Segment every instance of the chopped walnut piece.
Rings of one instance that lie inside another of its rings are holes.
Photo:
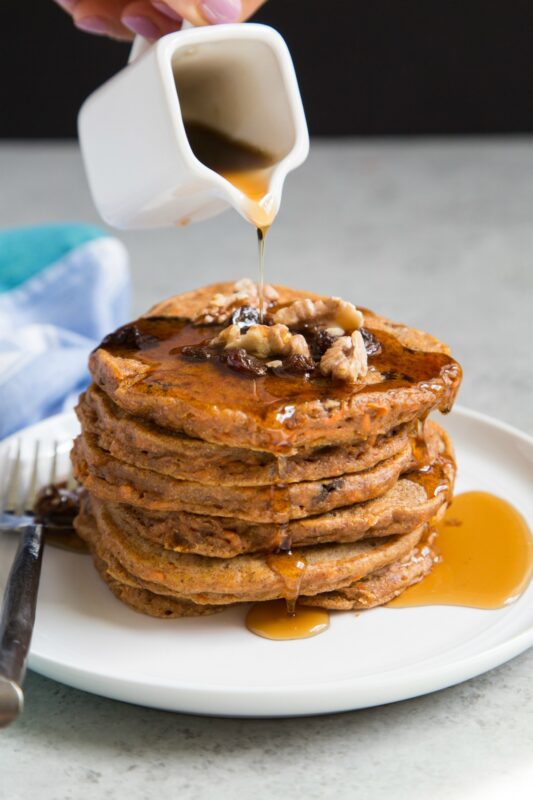
[[[291,328],[297,328],[303,324],[323,322],[330,328],[340,329],[340,333],[346,333],[350,334],[361,327],[364,321],[362,313],[351,303],[336,297],[313,301],[308,298],[297,300],[288,306],[279,309],[273,316],[274,322],[284,324]]]
[[[332,399],[327,399],[322,403],[323,407],[327,410],[331,410],[340,408],[340,401]]]
[[[265,300],[269,301],[269,303],[273,303],[279,299],[279,294],[277,290],[270,284],[263,284],[263,296]]]
[[[233,291],[238,293],[243,292],[247,295],[250,296],[257,294],[257,287],[255,283],[251,279],[247,278],[242,278],[233,285]]]
[[[194,317],[193,322],[197,324],[222,324],[228,320],[237,307],[244,305],[259,308],[259,293],[257,284],[248,278],[243,278],[235,283],[230,294],[216,293],[209,301],[206,307]],[[263,311],[267,310],[268,305],[276,301],[279,296],[277,291],[270,284],[265,284],[263,288]]]
[[[258,284],[248,278],[242,278],[234,284],[233,291],[239,293],[243,292],[248,296],[252,298],[259,298],[259,289]],[[268,284],[263,284],[263,295],[264,299],[273,302],[279,299],[279,294],[273,286],[267,283]]]
[[[299,334],[292,334],[292,337],[289,342],[289,347],[288,351],[285,355],[299,355],[307,357],[310,357],[309,347],[303,335]]]
[[[289,327],[295,327],[299,325],[317,319],[317,311],[316,304],[312,300],[305,298],[306,299],[296,300],[291,304],[280,309],[273,315],[274,322],[283,324]]]
[[[231,325],[221,331],[219,335],[212,340],[211,345],[224,345],[224,349],[242,349],[259,357],[266,358],[276,355],[298,355],[309,356],[309,349],[305,338],[299,334],[293,335],[285,325],[278,324],[273,326],[259,325],[252,325],[243,333],[238,325]]]
[[[344,336],[337,339],[334,343],[323,355],[320,362],[320,370],[323,375],[351,383],[355,383],[360,378],[367,374],[367,355],[363,339],[359,331],[354,331],[351,336]]]

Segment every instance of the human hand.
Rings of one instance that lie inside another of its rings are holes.
[[[137,34],[151,40],[180,29],[184,20],[195,26],[243,21],[250,17],[266,0],[55,0],[64,10],[72,16],[74,23],[79,29],[92,33],[110,36],[117,39],[130,40]]]

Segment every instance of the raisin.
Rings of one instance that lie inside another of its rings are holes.
[[[238,349],[236,350],[231,350],[221,356],[221,360],[232,370],[245,374],[256,376],[264,376],[267,371],[265,364],[255,357],[246,352],[244,349]]]
[[[364,342],[366,351],[368,356],[375,355],[381,351],[381,344],[374,334],[366,328],[360,327],[360,332]]]
[[[245,305],[236,309],[231,316],[231,323],[238,326],[241,332],[245,333],[248,329],[251,326],[259,323],[259,309]]]
[[[115,347],[139,350],[157,345],[159,341],[156,337],[143,332],[134,324],[128,324],[107,335],[101,342],[100,347]]]
[[[320,493],[316,499],[317,502],[321,502],[325,500],[331,493],[343,487],[345,481],[341,478],[337,478],[327,483],[322,484],[320,488]]]
[[[302,332],[308,342],[312,356],[317,361],[319,361],[324,353],[330,348],[335,341],[336,337],[327,332],[325,329],[309,328],[307,330],[303,330]]]
[[[344,484],[344,480],[342,478],[338,478],[322,485],[322,489],[328,494],[338,489],[342,488]]]
[[[316,365],[313,359],[299,354],[293,354],[283,360],[282,365],[275,372],[291,375],[301,375],[310,373],[314,370]]]
[[[180,348],[175,348],[170,351],[171,354],[179,354],[188,361],[197,362],[201,362],[209,360],[213,354],[204,347],[191,345]]]

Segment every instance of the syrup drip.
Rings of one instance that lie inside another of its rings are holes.
[[[288,522],[291,516],[291,503],[289,486],[281,481],[286,480],[287,468],[287,458],[280,455],[277,459],[277,476],[278,482],[272,485],[272,507],[280,521],[278,525],[277,536],[278,547],[277,551],[266,556],[267,565],[282,579],[284,599],[258,603],[251,608],[246,618],[246,625],[251,632],[266,638],[280,640],[308,638],[324,631],[329,625],[329,616],[325,610],[297,606],[297,601],[307,565],[305,558],[299,553],[293,552],[291,539],[288,533]]]
[[[426,492],[428,499],[432,498],[443,492],[448,490],[449,484],[444,467],[449,460],[444,454],[437,457],[433,464],[405,474],[401,476],[423,487]]]
[[[308,638],[323,632],[329,627],[329,613],[322,609],[300,606],[296,606],[293,614],[289,615],[285,604],[281,599],[255,604],[247,614],[246,623],[248,630],[264,638],[279,640],[284,640]]]
[[[533,540],[525,519],[510,503],[489,493],[474,491],[461,494],[454,499],[443,520],[436,526],[438,534],[436,545],[439,555],[431,573],[418,584],[409,588],[398,597],[389,603],[389,607],[406,607],[438,604],[466,606],[485,609],[502,608],[517,599],[530,581],[533,570]]]
[[[426,468],[430,465],[431,460],[424,434],[424,420],[417,420],[416,431],[411,437],[411,446],[412,456],[418,470]]]
[[[286,478],[287,466],[287,458],[280,455],[277,459],[277,477],[279,482],[272,485],[272,506],[279,523],[277,535],[278,547],[277,551],[268,555],[266,559],[268,566],[281,577],[284,585],[284,594],[286,605],[286,614],[290,616],[294,615],[301,584],[306,567],[306,559],[300,554],[294,553],[291,548],[292,543],[287,533],[289,521],[291,517],[291,505],[290,490],[286,483],[280,483]]]
[[[295,614],[296,602],[300,592],[300,587],[307,564],[306,560],[302,555],[291,550],[273,553],[266,556],[266,561],[269,567],[281,577],[284,585],[284,592],[286,603],[286,613],[290,616]]]

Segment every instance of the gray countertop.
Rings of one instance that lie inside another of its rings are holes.
[[[510,782],[532,775],[533,720],[531,715],[533,659],[531,651],[495,671],[453,688],[414,700],[360,712],[292,720],[224,720],[170,714],[102,699],[58,684],[30,672],[26,681],[27,707],[23,717],[0,736],[0,798],[56,800],[128,797],[133,800],[173,795],[183,800],[246,798],[366,798],[476,798],[498,787],[511,798],[530,797]],[[431,332],[448,342],[466,370],[460,402],[533,433],[533,269],[533,151],[530,139],[484,140],[315,141],[309,161],[288,179],[282,209],[267,243],[267,280],[339,295]],[[131,253],[136,313],[161,298],[213,280],[257,274],[254,232],[236,214],[229,212],[210,221],[184,229],[120,234]],[[77,148],[71,144],[5,144],[0,145],[0,225],[7,226],[58,220],[98,221],[87,189]]]

